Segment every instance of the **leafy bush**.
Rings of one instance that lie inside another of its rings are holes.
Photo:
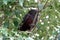
[[[46,1],[47,0],[42,0],[40,4],[37,4],[39,3],[35,0],[0,0],[0,40],[15,40],[13,39],[18,40],[25,40],[23,39],[28,40],[52,40],[59,39],[59,37],[57,39],[58,34],[59,36],[60,31],[60,0],[48,0],[47,7],[46,5],[45,9],[42,9]],[[24,15],[27,14],[28,10],[29,11],[28,7],[29,8],[32,7],[38,8],[38,6],[40,10],[43,10],[39,13],[39,17],[38,15],[39,19],[36,26],[38,30],[36,32],[36,30],[28,34],[27,32],[21,32],[16,29],[20,26],[19,25],[23,19]]]

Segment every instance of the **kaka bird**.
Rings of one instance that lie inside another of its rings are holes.
[[[30,29],[34,28],[37,22],[38,15],[37,12],[38,14],[38,10],[34,9],[31,9],[24,17],[22,23],[22,24],[18,29],[18,30],[23,31],[32,30]],[[36,19],[35,16],[36,14],[37,14]],[[33,25],[33,20],[35,22],[34,23]],[[34,19],[35,17],[35,21],[34,20]]]

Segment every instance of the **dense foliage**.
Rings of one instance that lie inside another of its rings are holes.
[[[23,39],[30,40],[55,40],[60,39],[58,35],[60,35],[60,0],[48,0],[47,7],[46,5],[44,9],[42,9],[47,0],[40,0],[40,2],[42,3],[38,4],[37,0],[0,0],[0,40],[15,40],[13,39],[18,40],[25,40]],[[26,32],[21,32],[16,29],[20,26],[19,25],[23,19],[23,18],[25,15],[25,13],[26,15],[29,10],[28,8],[32,7],[38,8],[38,6],[40,10],[42,10],[39,14],[38,18],[39,17],[36,27],[37,27],[37,32],[36,29],[30,33],[29,34]]]

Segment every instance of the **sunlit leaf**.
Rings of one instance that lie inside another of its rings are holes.
[[[19,5],[23,7],[23,4],[24,0],[19,0]]]

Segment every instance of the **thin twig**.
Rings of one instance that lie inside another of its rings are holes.
[[[43,8],[44,10],[47,5],[49,0],[47,0]]]
[[[37,12],[33,21],[33,25],[35,22],[36,18],[38,14]],[[46,6],[49,0],[47,0],[43,8],[43,10]],[[38,4],[41,2],[38,0]],[[40,12],[39,8],[38,9]]]

